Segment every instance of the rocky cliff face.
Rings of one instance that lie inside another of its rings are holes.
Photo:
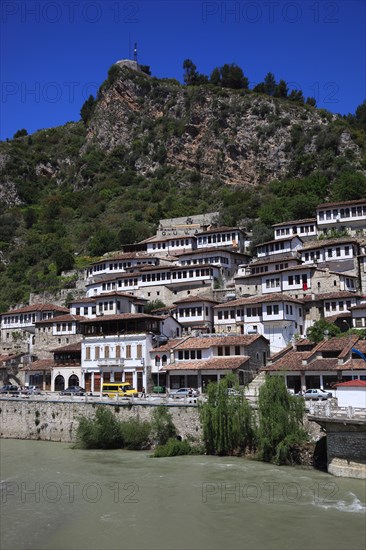
[[[119,76],[113,84],[104,89],[89,125],[87,136],[87,145],[96,145],[108,151],[121,146],[132,168],[143,174],[153,171],[165,163],[180,169],[196,171],[205,176],[219,178],[229,184],[252,185],[289,176],[303,176],[319,168],[324,168],[318,154],[329,149],[334,157],[343,157],[345,162],[352,161],[353,167],[360,168],[361,152],[359,146],[353,141],[347,128],[337,116],[308,106],[301,106],[289,101],[243,91],[229,90],[207,86],[185,87],[174,81],[154,79],[125,68],[120,68]]]

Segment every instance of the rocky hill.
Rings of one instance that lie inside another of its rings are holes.
[[[0,143],[0,310],[28,301],[30,292],[53,292],[74,287],[75,279],[60,276],[65,271],[84,267],[94,258],[132,242],[137,242],[153,234],[160,219],[219,211],[221,224],[241,225],[253,230],[255,243],[262,242],[271,234],[271,223],[313,216],[317,204],[324,201],[357,199],[366,195],[366,147],[365,130],[359,122],[283,98],[277,98],[244,89],[230,89],[208,84],[187,86],[170,79],[157,79],[123,65],[112,66],[95,99],[90,97],[81,108],[82,120],[28,135],[24,129],[16,133],[15,139]]]

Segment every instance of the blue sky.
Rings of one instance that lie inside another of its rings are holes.
[[[0,7],[1,40],[0,65],[1,74],[0,121],[0,139],[11,138],[18,129],[25,128],[30,132],[80,119],[80,109],[87,96],[93,94],[106,77],[108,69],[115,61],[129,57],[130,44],[137,42],[139,63],[150,65],[154,76],[182,79],[182,63],[185,58],[191,58],[201,73],[209,74],[214,67],[227,63],[236,63],[241,66],[252,85],[262,80],[268,71],[273,72],[278,80],[283,78],[294,87],[300,87],[306,96],[315,96],[318,106],[343,115],[353,111],[366,97],[366,3],[362,0],[325,1],[321,0],[262,0],[230,1],[172,0],[168,1],[142,0],[2,0]]]

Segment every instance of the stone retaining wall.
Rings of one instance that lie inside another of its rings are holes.
[[[25,439],[36,439],[52,441],[71,442],[76,442],[76,432],[80,416],[93,417],[97,407],[103,406],[110,407],[120,420],[127,420],[131,418],[138,418],[143,421],[151,419],[152,411],[156,408],[155,404],[145,403],[136,405],[93,402],[93,403],[58,401],[20,401],[16,399],[0,399],[0,437],[4,438]],[[167,405],[178,433],[184,439],[188,437],[201,438],[202,433],[196,405]]]

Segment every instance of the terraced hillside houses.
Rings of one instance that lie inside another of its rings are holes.
[[[27,371],[28,381],[39,375],[43,385],[55,389],[67,384],[73,375],[91,391],[98,391],[103,380],[129,381],[139,388],[149,388],[161,376],[167,385],[190,381],[192,387],[201,387],[205,376],[219,377],[230,371],[253,373],[266,364],[268,357],[274,356],[306,335],[307,329],[316,321],[323,318],[335,323],[345,332],[350,328],[366,328],[366,201],[350,201],[318,206],[315,218],[280,223],[273,226],[273,240],[257,245],[254,258],[250,254],[250,233],[237,227],[224,227],[217,223],[218,213],[161,220],[155,236],[140,242],[124,246],[123,250],[105,255],[89,266],[85,274],[85,294],[72,300],[69,308],[54,304],[36,304],[19,307],[1,314],[1,353],[11,357],[17,357],[24,376]],[[252,350],[220,356],[213,342],[218,338],[258,338],[265,348],[266,360],[260,352],[261,362],[252,361]],[[80,364],[63,374],[54,359],[58,349],[80,345]],[[176,339],[189,338],[192,345],[188,363],[182,364]],[[166,305],[146,315],[145,308],[155,300]],[[197,347],[202,337],[211,342],[210,353],[207,347]],[[158,369],[158,354],[165,372]],[[37,367],[45,366],[48,361],[48,371]]]

